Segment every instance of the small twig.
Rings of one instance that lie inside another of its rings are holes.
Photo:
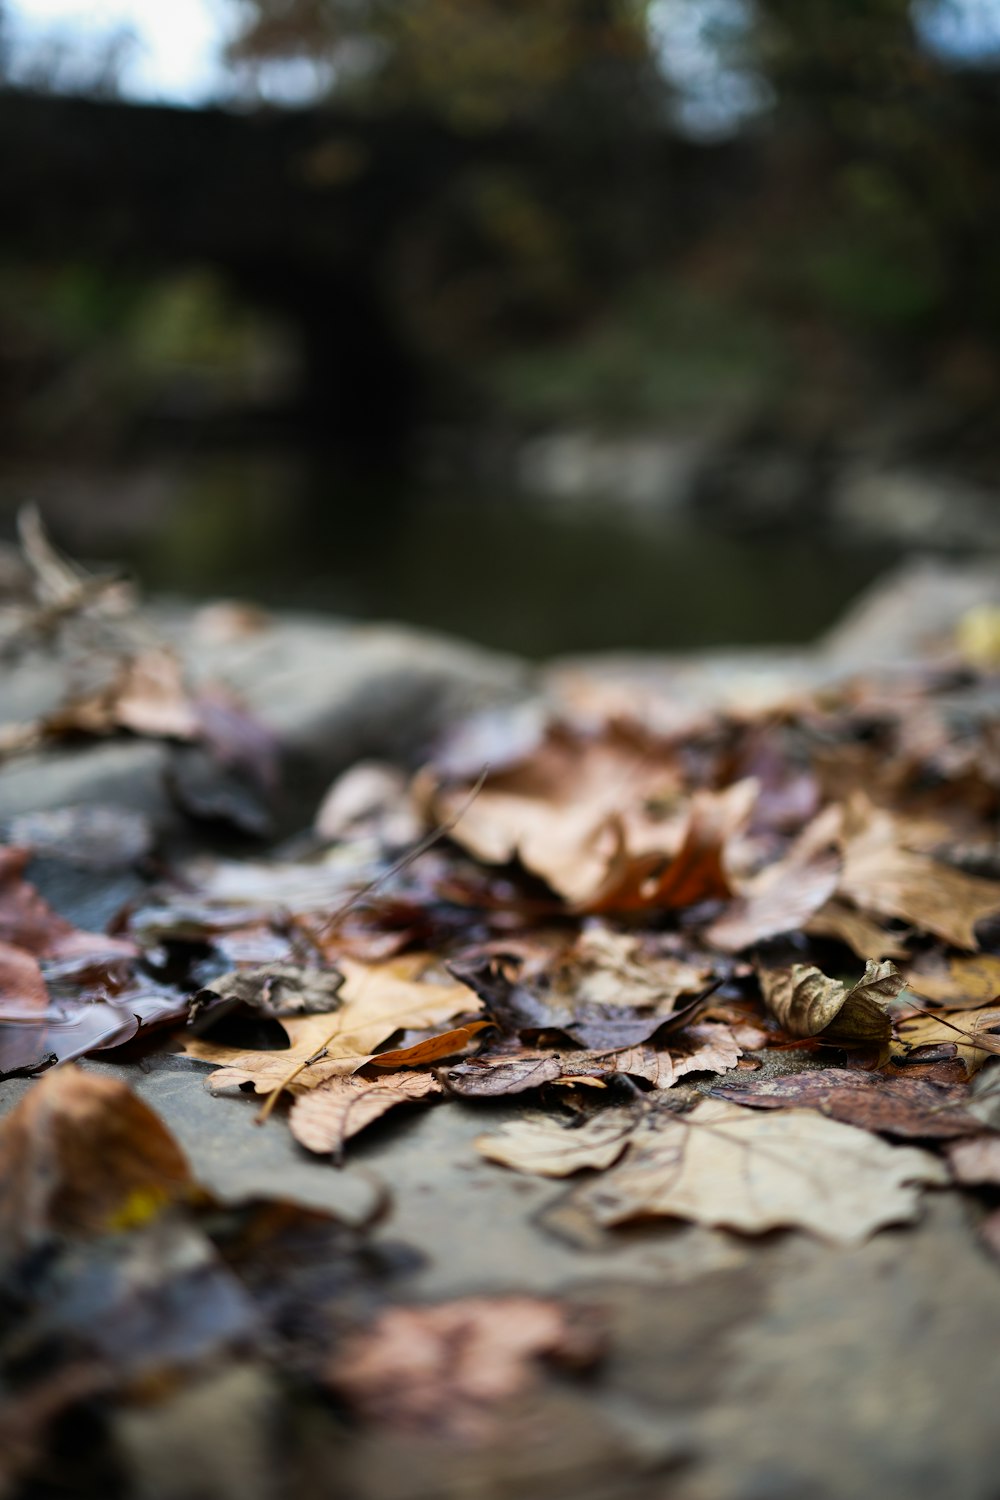
[[[310,1056],[300,1062],[286,1073],[275,1086],[254,1118],[254,1124],[263,1125],[272,1113],[279,1098],[283,1093],[305,1069],[322,1059],[326,1054],[330,1044],[340,1028],[338,1024]]]
[[[961,1027],[946,1019],[942,1013],[926,1009],[907,999],[904,1003],[912,1010],[921,1015],[932,1019],[961,1036],[981,1051],[992,1052],[994,1047],[980,1045],[977,1040],[977,1036],[983,1036],[982,1032],[971,1031]]]
[[[411,864],[452,831],[466,814],[485,783],[490,769],[486,763],[465,801],[452,817],[438,825],[395,863],[355,893],[349,900],[327,917],[316,932],[314,941],[321,940],[330,929],[353,909],[380,887]]]

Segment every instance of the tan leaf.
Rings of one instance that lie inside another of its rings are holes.
[[[121,1083],[66,1065],[43,1076],[0,1123],[0,1238],[6,1246],[22,1248],[54,1233],[101,1234],[145,1221],[171,1202],[187,1199],[196,1191],[185,1157],[157,1116]]]
[[[123,661],[114,680],[91,696],[75,699],[65,704],[46,720],[45,727],[49,733],[81,732],[102,735],[123,727],[139,735],[190,740],[199,737],[200,724],[197,712],[185,688],[180,664],[172,651],[164,647],[152,647]]]
[[[572,997],[575,1004],[627,1006],[664,1009],[683,995],[696,995],[710,983],[714,972],[711,963],[652,951],[633,933],[615,932],[601,924],[583,930],[570,952],[554,965],[553,987]]]
[[[876,964],[868,960],[864,977],[849,989],[841,982],[827,976],[814,966],[799,963],[786,968],[760,971],[758,975],[765,1004],[787,1033],[804,1038],[822,1035],[828,1040],[887,1044],[891,1033],[890,1020],[882,1002],[895,997],[903,987],[903,979],[891,963]]]
[[[441,1092],[441,1086],[431,1073],[400,1073],[391,1077],[367,1079],[356,1075],[329,1079],[310,1092],[297,1098],[289,1115],[289,1126],[294,1137],[309,1150],[321,1154],[338,1153],[346,1141],[393,1108]]]
[[[692,799],[680,848],[668,859],[655,850],[630,854],[622,825],[618,824],[619,841],[600,886],[577,904],[577,910],[598,913],[686,907],[706,900],[723,899],[733,895],[733,885],[725,863],[728,845],[744,830],[758,792],[758,782],[748,778],[720,792],[698,791]]]
[[[518,1093],[550,1083],[600,1082],[619,1074],[641,1079],[659,1091],[669,1089],[684,1075],[693,1072],[726,1072],[737,1065],[742,1051],[728,1025],[698,1024],[689,1026],[671,1042],[670,1049],[639,1045],[608,1053],[580,1051],[536,1050],[510,1055],[479,1056],[450,1068],[445,1076],[450,1091],[464,1097],[495,1097]]]
[[[826,809],[806,827],[784,857],[741,885],[736,898],[722,915],[705,932],[706,941],[723,950],[733,952],[782,933],[798,930],[832,895],[836,887],[840,868],[840,855],[835,845],[842,819],[841,808],[833,806]]]
[[[964,1185],[1000,1186],[1000,1134],[984,1133],[971,1139],[951,1143],[946,1151],[953,1178]]]
[[[518,764],[491,775],[471,804],[467,805],[471,782],[435,788],[433,767],[422,775],[429,822],[449,822],[465,807],[450,836],[480,860],[501,865],[516,857],[569,902],[584,901],[602,882],[612,847],[600,839],[611,818],[626,816],[627,824],[643,823],[642,808],[650,802],[662,804],[676,796],[680,783],[675,765],[661,753],[654,755],[643,740],[610,730],[598,737],[578,735],[555,727],[538,748]],[[666,823],[663,836],[670,838],[672,825]]]
[[[964,1064],[968,1075],[972,1075],[993,1055],[1000,1055],[1000,1036],[991,1034],[991,1028],[1000,1028],[1000,1009],[986,1009],[970,1014],[967,1010],[926,1012],[918,1011],[898,1017],[896,1024],[896,1039],[893,1044],[892,1053],[897,1062],[905,1063],[916,1049],[934,1049],[957,1056]]]
[[[975,950],[978,946],[974,928],[979,920],[1000,911],[1000,884],[966,874],[903,846],[904,832],[889,815],[859,800],[852,805],[852,826],[845,844],[844,864],[837,890],[862,910],[878,916],[899,918],[962,949]]]
[[[621,1165],[605,1177],[581,1190],[580,1198],[601,1224],[611,1225],[650,1215],[667,1215],[756,1234],[786,1226],[800,1227],[834,1243],[858,1244],[884,1225],[908,1222],[918,1215],[918,1184],[942,1184],[946,1177],[940,1162],[923,1150],[889,1145],[879,1137],[812,1112],[795,1110],[760,1113],[708,1100],[684,1117],[664,1115],[658,1129],[647,1128],[635,1141]]]
[[[367,965],[344,958],[339,966],[344,978],[339,1009],[329,1013],[284,1018],[281,1023],[292,1045],[284,1051],[247,1051],[224,1046],[208,1038],[187,1039],[183,1051],[201,1060],[222,1065],[222,1071],[210,1076],[210,1087],[217,1088],[252,1082],[257,1093],[270,1094],[298,1068],[302,1069],[288,1084],[294,1093],[309,1089],[329,1078],[349,1074],[373,1059],[374,1051],[399,1030],[431,1028],[473,1008],[469,990],[458,982],[421,981],[431,962],[425,954],[395,958],[383,964]]]
[[[490,1408],[532,1383],[534,1361],[543,1356],[577,1367],[593,1362],[600,1351],[600,1338],[568,1309],[555,1302],[527,1296],[467,1298],[440,1305],[390,1308],[381,1313],[373,1327],[349,1337],[340,1347],[329,1370],[329,1384],[364,1417],[411,1429],[428,1429],[467,1439],[483,1438],[490,1430]]]
[[[906,987],[925,999],[944,1004],[950,1009],[978,1008],[1000,999],[1000,956],[983,954],[968,958],[958,958],[932,965],[925,960],[907,970]]]
[[[571,1131],[545,1116],[519,1122],[476,1144],[484,1155],[516,1170],[546,1176],[562,1176],[588,1168],[612,1169],[579,1190],[576,1200],[606,1226],[650,1216],[672,1216],[756,1234],[780,1227],[801,1227],[836,1243],[856,1244],[884,1225],[911,1221],[918,1211],[917,1184],[942,1184],[947,1176],[937,1159],[916,1148],[890,1146],[878,1137],[809,1111],[793,1110],[762,1113],[715,1101],[704,1101],[686,1115],[663,1112],[653,1116],[596,1116],[584,1127]]]
[[[803,929],[808,935],[835,939],[849,948],[859,957],[876,961],[905,958],[909,950],[897,934],[889,933],[865,915],[837,899],[831,899],[809,918]]]
[[[594,1116],[584,1124],[575,1128],[567,1128],[546,1115],[531,1115],[508,1123],[493,1135],[477,1137],[475,1144],[479,1152],[490,1160],[524,1173],[549,1177],[565,1177],[586,1169],[604,1169],[616,1162],[630,1143],[636,1126],[635,1117],[629,1112],[609,1111]]]

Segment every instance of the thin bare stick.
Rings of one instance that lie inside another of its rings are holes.
[[[279,1098],[295,1079],[310,1066],[322,1059],[340,1028],[338,1024],[314,1052],[291,1069],[281,1078],[267,1098],[254,1119],[254,1124],[263,1125],[272,1113]]]
[[[485,764],[468,796],[458,811],[427,834],[409,851],[385,871],[363,887],[323,922],[315,934],[315,940],[321,939],[339,921],[387,881],[406,868],[452,831],[465,815],[481,791],[489,773],[489,765]]]
[[[965,1029],[948,1020],[942,1013],[924,1008],[908,1000],[904,1002],[912,1011],[935,1020],[940,1024],[963,1037],[981,1050],[989,1053],[1000,1050],[1000,1043],[991,1035],[988,1043],[984,1045],[978,1040],[984,1033]]]

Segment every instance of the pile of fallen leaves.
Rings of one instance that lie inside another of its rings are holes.
[[[358,765],[329,791],[310,834],[268,860],[197,859],[146,889],[108,936],[80,932],[48,908],[24,875],[29,849],[0,849],[0,1070],[24,1075],[143,1035],[205,1067],[212,1092],[257,1094],[262,1117],[335,1165],[358,1134],[397,1106],[466,1107],[504,1096],[524,1111],[476,1143],[485,1157],[517,1172],[579,1178],[574,1203],[602,1227],[662,1215],[753,1233],[794,1226],[843,1244],[916,1217],[924,1188],[955,1185],[985,1200],[984,1236],[1000,1252],[1000,1120],[989,1061],[1000,1049],[1000,752],[996,678],[957,660],[872,681],[858,680],[760,712],[690,714],[671,732],[623,712],[501,717],[469,727],[413,778],[385,765]],[[258,1289],[255,1254],[194,1188],[174,1146],[124,1089],[90,1097],[84,1076],[69,1070],[61,1094],[42,1080],[0,1128],[0,1149],[13,1161],[0,1218],[27,1246],[66,1227],[116,1236],[182,1205],[197,1217],[212,1277],[225,1277],[239,1338],[249,1284]],[[291,1365],[335,1389],[360,1412],[421,1420],[399,1350],[422,1345],[432,1365],[459,1325],[490,1349],[476,1369],[498,1362],[494,1310],[451,1304],[422,1318],[397,1308],[376,1326],[335,1299],[339,1355],[321,1335],[287,1340]],[[551,1303],[506,1311],[517,1351],[550,1352],[572,1341]],[[109,1179],[67,1166],[75,1107],[118,1142]],[[359,1247],[337,1251],[346,1288]]]

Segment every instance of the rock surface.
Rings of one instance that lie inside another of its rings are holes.
[[[398,626],[358,626],[306,617],[261,615],[242,632],[220,632],[218,611],[193,612],[161,607],[150,616],[161,632],[178,650],[191,683],[202,687],[220,682],[231,688],[277,740],[282,764],[283,795],[279,826],[291,830],[307,822],[329,781],[356,760],[372,757],[415,766],[438,735],[471,712],[519,700],[532,690],[532,671],[516,659]],[[110,803],[146,812],[163,832],[175,831],[181,818],[169,787],[180,753],[169,742],[122,737],[111,741],[50,748],[8,760],[0,769],[0,822],[25,811],[89,802]],[[60,658],[37,652],[0,671],[0,728],[53,711],[65,693],[65,668]]]

